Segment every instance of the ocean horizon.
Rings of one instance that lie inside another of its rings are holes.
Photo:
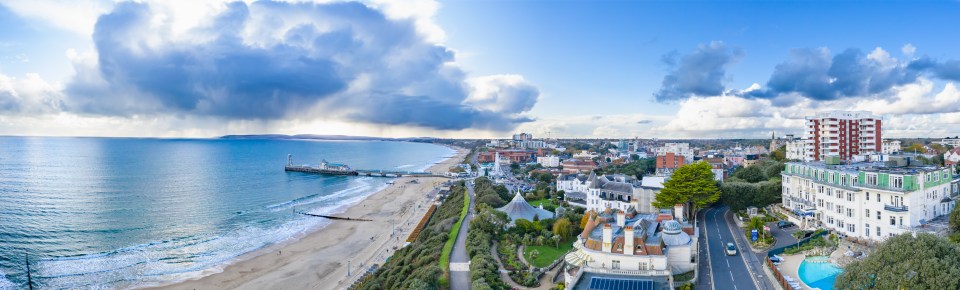
[[[31,274],[36,288],[132,288],[163,284],[199,277],[206,270],[218,270],[241,256],[274,244],[289,241],[321,228],[329,222],[324,219],[295,214],[293,210],[321,214],[337,213],[386,186],[390,178],[351,176],[325,176],[283,171],[289,153],[294,163],[316,165],[322,160],[344,163],[358,169],[389,169],[421,171],[455,154],[453,149],[435,144],[388,141],[337,141],[250,139],[182,139],[66,137],[0,137],[0,222],[0,288],[26,288],[26,254],[30,256]]]

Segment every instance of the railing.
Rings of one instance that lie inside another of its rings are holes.
[[[621,275],[644,276],[667,276],[672,275],[670,271],[664,270],[630,270],[614,269],[598,268],[588,267],[586,263],[581,267],[587,272],[604,274]]]
[[[884,204],[884,210],[888,211],[897,212],[905,212],[909,211],[908,208],[908,206],[898,206]]]

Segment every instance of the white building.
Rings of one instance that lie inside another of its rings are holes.
[[[893,154],[899,152],[901,152],[901,141],[897,140],[883,140],[882,143],[882,154],[889,155],[889,154]]]
[[[668,153],[672,153],[683,156],[686,161],[690,161],[694,160],[695,155],[693,150],[689,147],[689,143],[666,143],[662,146],[656,148],[657,156],[662,156]]]
[[[785,157],[787,160],[798,161],[812,161],[812,158],[808,159],[806,153],[806,146],[807,142],[804,140],[795,140],[793,141],[789,141],[785,143]]]
[[[940,144],[944,146],[951,146],[955,148],[960,146],[960,138],[948,138],[950,137],[940,140],[942,141],[934,142],[935,143]]]
[[[897,234],[921,230],[920,226],[935,218],[948,215],[955,205],[950,193],[952,177],[949,168],[910,165],[912,156],[894,156],[887,162],[857,163],[842,165],[828,165],[821,162],[800,163],[788,162],[782,174],[782,203],[787,209],[814,213],[814,222],[821,227],[834,230],[846,236],[878,241]]]
[[[604,175],[599,177],[592,171],[589,175],[582,174],[568,175],[561,174],[557,179],[557,190],[565,191],[565,200],[572,205],[581,207],[599,212],[610,210],[636,211],[643,213],[655,213],[659,210],[652,205],[654,198],[661,188],[644,186],[634,178],[623,175]]]
[[[547,148],[547,144],[543,141],[539,140],[527,140],[525,141],[518,141],[518,147],[525,149],[534,149]]]
[[[657,281],[661,286],[652,289],[662,289],[663,285],[668,285],[669,276],[694,270],[697,266],[695,261],[698,250],[698,229],[683,219],[683,208],[678,206],[673,215],[667,210],[659,214],[639,214],[634,212],[610,211],[592,215],[574,245],[575,250],[565,256],[564,282],[567,289],[581,289],[576,286],[584,276],[605,277],[620,279],[645,279]]]
[[[558,156],[549,155],[547,156],[541,157],[537,157],[537,163],[543,166],[544,167],[549,167],[551,168],[560,166],[560,160]]]

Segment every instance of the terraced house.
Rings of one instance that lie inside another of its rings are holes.
[[[955,205],[957,196],[950,183],[957,183],[948,168],[919,164],[912,156],[894,155],[886,162],[864,162],[840,165],[837,159],[824,162],[787,163],[782,174],[782,201],[784,206],[810,218],[818,226],[834,230],[842,235],[870,240],[882,240],[891,236],[907,232],[926,230],[923,226],[936,218],[948,215]]]

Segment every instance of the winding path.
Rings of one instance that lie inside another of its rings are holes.
[[[474,201],[475,195],[472,180],[466,180],[466,185],[469,201],[467,213],[460,227],[451,255],[449,267],[450,273],[450,285],[452,290],[467,290],[471,289],[470,269],[470,258],[467,253],[465,246],[470,222],[473,217]]]

